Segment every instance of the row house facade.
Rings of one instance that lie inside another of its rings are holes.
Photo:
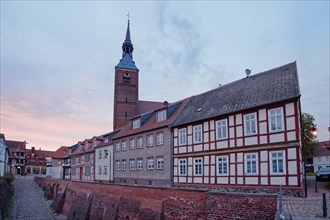
[[[122,184],[167,187],[171,186],[172,182],[172,140],[170,126],[171,124],[189,101],[189,99],[186,99],[169,105],[165,101],[163,107],[151,112],[135,117],[120,130],[113,140],[114,146],[114,182]]]
[[[310,163],[308,164],[307,165],[307,170],[308,168],[310,172],[317,172],[320,168],[325,167],[330,167],[330,141],[321,141],[323,142],[319,142],[318,145],[315,150],[314,154],[309,159]]]
[[[78,144],[71,147],[70,162],[71,160],[71,178],[72,180],[81,181],[90,181],[88,182],[94,181],[94,148],[100,144],[103,140],[103,139],[104,138],[102,136],[94,137],[91,139],[87,139],[83,141],[78,142]]]
[[[173,124],[173,153],[174,165],[173,169],[174,179],[174,186],[181,187],[207,187],[216,188],[221,187],[228,188],[245,187],[269,189],[273,187],[277,189],[280,185],[290,189],[300,191],[302,187],[302,164],[300,138],[300,94],[296,64],[295,62],[262,73],[256,74],[193,97],[189,103]]]
[[[46,157],[47,157],[54,152],[53,151],[49,151],[41,150],[41,148],[38,149],[40,150],[36,150],[35,147],[30,148],[32,149],[26,149],[26,173],[29,174],[46,174]]]
[[[9,167],[9,171],[15,174],[24,175],[26,174],[26,141],[19,141],[9,140],[5,140],[5,145],[8,147],[9,151],[9,159],[8,163]]]
[[[71,167],[70,163],[70,159],[69,155],[70,151],[70,147],[64,146],[59,147],[55,152],[53,152],[46,157],[47,162],[46,165],[46,175],[52,178],[59,179],[70,179],[70,167]]]
[[[105,182],[113,182],[114,176],[113,171],[114,171],[113,167],[114,161],[113,141],[112,139],[118,132],[117,130],[106,135],[104,135],[104,140],[99,145],[94,148],[95,168],[94,177],[95,181],[100,183]]]

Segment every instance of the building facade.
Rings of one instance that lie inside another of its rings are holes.
[[[8,167],[9,159],[9,150],[7,146],[5,144],[5,138],[4,134],[0,133],[0,177],[2,176],[9,171]]]
[[[168,105],[165,101],[163,108],[141,115],[137,116],[124,126],[114,138],[114,158],[115,162],[114,169],[114,182],[131,185],[138,185],[153,186],[170,187],[172,184],[172,149],[170,125],[182,110],[189,100],[188,99]]]
[[[69,156],[70,148],[66,146],[62,146],[59,148],[54,152],[49,155],[46,159],[47,160],[46,167],[47,168],[46,175],[52,178],[59,179],[70,179],[70,158]]]
[[[9,158],[9,163],[8,161],[9,167],[9,171],[13,173],[13,174],[26,175],[26,141],[19,141],[9,140],[5,140],[5,145],[8,146],[9,152],[10,153]]]
[[[26,149],[26,173],[29,174],[46,174],[46,162],[47,164],[46,157],[53,153],[53,151],[49,151],[41,150],[41,148],[38,149],[40,150],[36,150],[35,147],[30,148],[32,149]]]
[[[330,141],[321,141],[323,142],[319,142],[318,146],[315,151],[312,158],[312,162],[311,166],[313,167],[313,171],[314,173],[318,171],[321,167],[330,167],[330,150],[329,145],[330,147]]]
[[[297,74],[296,63],[291,63],[286,65],[236,81],[199,95],[194,96],[175,122],[173,126],[174,168],[174,185],[178,187],[205,187],[212,188],[223,187],[228,188],[247,187],[265,189],[277,188],[281,185],[289,189],[300,191],[302,187],[302,173],[300,135],[300,93]]]

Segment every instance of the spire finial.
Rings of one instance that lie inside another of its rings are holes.
[[[130,23],[130,13],[127,14],[128,19],[128,23]]]

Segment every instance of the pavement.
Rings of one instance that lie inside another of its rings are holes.
[[[287,197],[283,197],[283,211],[289,215],[289,219],[296,220],[313,220],[330,219],[330,191],[325,188],[326,181],[320,182],[315,181],[315,176],[307,176],[307,198]],[[325,193],[326,197],[327,209],[327,217],[323,217],[323,193]],[[315,186],[315,182],[317,185],[317,187]]]
[[[51,220],[63,220],[67,218],[62,215],[58,215],[50,209],[51,200],[47,201],[43,195],[43,191],[37,184],[34,180],[34,175],[29,175],[27,176],[16,176],[14,182],[13,180],[14,194],[10,211],[10,217],[5,219],[6,220]]]

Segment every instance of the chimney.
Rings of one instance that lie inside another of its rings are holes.
[[[166,108],[168,106],[168,102],[166,101],[164,101],[163,104]]]

